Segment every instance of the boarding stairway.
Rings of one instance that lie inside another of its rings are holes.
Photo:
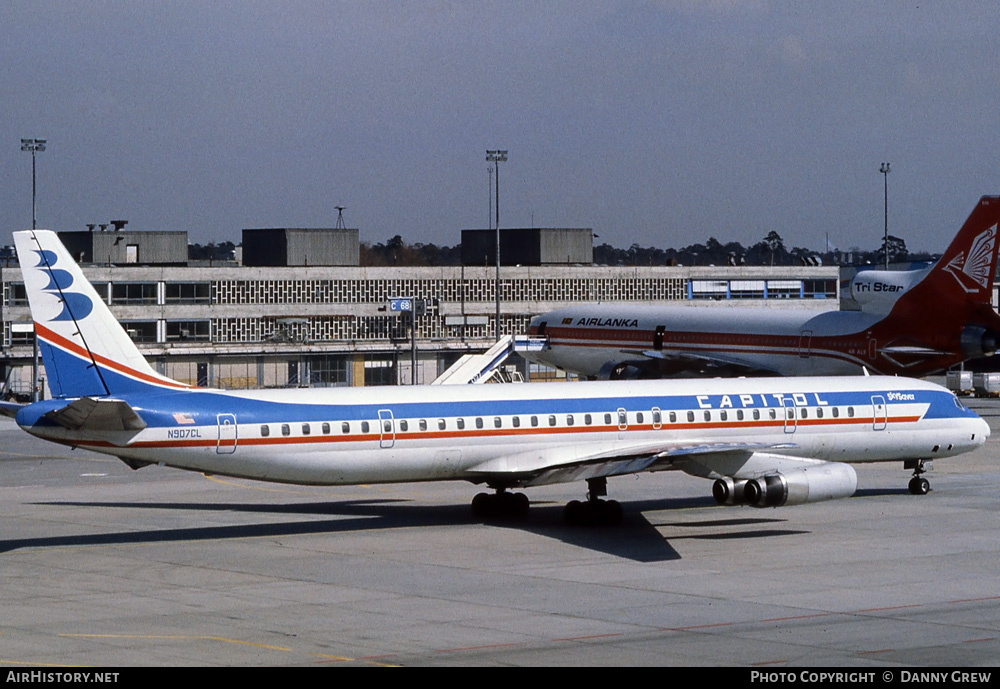
[[[518,372],[508,370],[501,364],[515,351],[514,336],[508,335],[498,340],[493,347],[481,354],[468,354],[464,355],[430,384],[435,385],[480,384],[492,382],[507,383],[524,381]]]

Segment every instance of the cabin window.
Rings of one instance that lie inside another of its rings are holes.
[[[476,420],[476,428],[481,429],[484,427],[483,419],[481,417],[477,417]]]
[[[839,407],[833,407],[832,410],[832,416],[835,418],[839,418]]]
[[[290,434],[290,428],[289,424],[282,424],[281,429],[282,435],[285,436],[289,436]]]
[[[445,430],[446,428],[446,423],[445,419],[439,419],[438,422],[438,426],[439,430]]]
[[[501,428],[502,426],[502,421],[501,417],[497,416],[498,417],[494,417],[494,427],[497,428]]]
[[[739,421],[743,421],[744,419],[744,411],[742,410],[737,410],[736,412],[737,420]]]
[[[720,410],[720,420],[723,421],[727,421],[728,419],[728,414],[726,410],[722,410],[721,412]]]
[[[585,426],[586,425],[592,425],[593,419],[591,414],[585,414],[584,419]]]
[[[704,414],[704,419],[707,423],[711,421],[711,411],[705,411]]]
[[[458,429],[461,430],[465,428],[465,422],[464,418],[457,418],[456,423]]]
[[[342,433],[347,435],[350,431],[350,426],[349,422],[342,422]]]
[[[693,411],[688,411],[687,414],[687,418],[688,422],[694,422],[695,418],[695,415]]]
[[[671,411],[669,414],[669,419],[670,423],[675,423],[677,419],[677,417],[676,412]]]
[[[556,416],[551,414],[548,418],[548,422],[549,426],[555,426],[557,422],[556,420]]]
[[[325,422],[322,425],[322,434],[327,435],[330,433],[331,428],[329,423]]]
[[[823,418],[823,410],[822,408],[818,408],[816,411],[816,414],[817,418]]]
[[[420,419],[418,424],[420,432],[421,431],[427,431],[427,427],[428,428],[426,419]]]
[[[270,433],[268,425],[262,425],[260,429],[261,438],[262,437],[268,437]]]
[[[655,427],[661,425],[662,421],[661,415],[661,411],[658,409],[652,409],[652,422]]]
[[[808,418],[808,409],[806,408],[802,408],[800,412],[800,416],[803,420],[804,419]]]
[[[773,409],[769,409],[769,418],[773,420],[776,419],[777,414],[775,410]]]
[[[306,423],[303,423],[301,427],[302,433],[304,435],[309,435],[311,430],[310,428],[310,424]]]
[[[370,425],[368,421],[364,421],[361,423],[361,427],[362,433],[366,434],[370,432]]]
[[[538,417],[533,415],[530,419],[530,423],[532,427],[537,427],[538,425]]]
[[[520,418],[519,416],[515,416],[513,417],[512,418],[512,426],[516,428],[520,426]]]
[[[382,427],[383,425],[383,431],[384,433],[388,433],[392,432],[392,422],[389,420],[383,420]]]
[[[847,412],[848,412],[847,416],[853,418],[854,416],[854,408],[850,406],[849,405]]]
[[[641,411],[636,414],[636,423],[641,425],[644,421],[644,415]]]
[[[400,431],[405,433],[408,429],[408,421],[406,420],[402,420],[398,423],[400,423]]]
[[[566,422],[567,426],[573,426],[574,424],[574,418],[572,414],[566,416]]]
[[[760,411],[756,409],[754,410],[753,411],[753,419],[755,420],[759,420],[760,418]]]
[[[605,424],[610,425],[612,422],[612,417],[610,413],[606,413],[608,414],[605,414]]]

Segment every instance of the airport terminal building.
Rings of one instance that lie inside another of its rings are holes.
[[[187,233],[116,230],[59,233],[87,276],[155,368],[166,376],[191,384],[228,388],[402,384],[431,382],[463,354],[482,352],[494,343],[496,328],[496,287],[495,250],[485,237],[463,236],[463,247],[476,247],[464,265],[441,267],[360,267],[358,230],[275,228],[243,231],[242,259],[196,264],[187,260]],[[500,334],[524,334],[532,316],[570,304],[617,301],[772,308],[793,307],[825,310],[838,309],[838,271],[837,267],[592,266],[592,231],[559,229],[504,230],[500,284]],[[7,391],[24,395],[32,389],[34,333],[17,260],[6,260],[2,266],[2,358]],[[552,377],[553,371],[531,370],[519,359],[520,372],[527,378]],[[411,312],[395,310],[400,298],[417,303],[411,333]],[[414,340],[416,345],[416,374],[412,366]]]

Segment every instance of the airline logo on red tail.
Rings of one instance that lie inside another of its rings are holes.
[[[944,269],[953,276],[965,292],[972,293],[988,288],[990,274],[993,269],[992,258],[997,239],[997,224],[993,226],[976,236],[971,245],[967,258],[964,251],[958,254],[948,262]]]

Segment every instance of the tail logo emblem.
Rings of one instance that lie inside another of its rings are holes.
[[[49,282],[42,290],[58,297],[62,305],[62,311],[51,320],[58,321],[67,321],[83,319],[93,311],[93,303],[90,298],[81,293],[68,291],[75,280],[69,271],[53,267],[58,261],[56,253],[49,250],[34,250],[39,256],[39,261],[36,267],[41,268],[48,274]]]
[[[948,262],[944,269],[953,276],[965,292],[972,293],[988,287],[992,265],[992,259],[997,239],[997,225],[994,225],[975,237],[969,249],[968,258],[963,250]]]

